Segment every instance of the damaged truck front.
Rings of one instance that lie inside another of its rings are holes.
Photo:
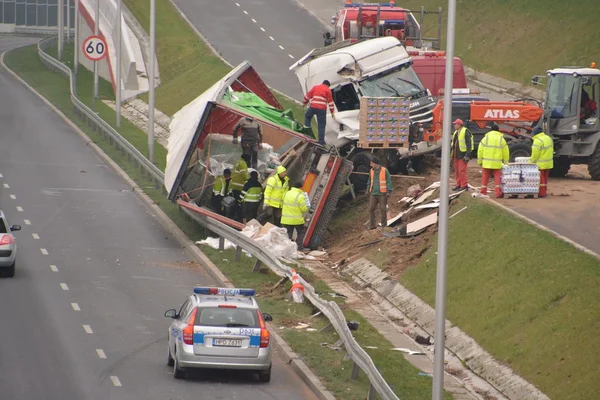
[[[201,216],[215,218],[238,229],[244,227],[240,223],[218,215],[204,207],[209,204],[215,177],[223,174],[224,168],[231,168],[240,158],[242,153],[241,146],[232,143],[232,132],[235,125],[241,118],[250,117],[259,122],[263,133],[263,148],[259,153],[257,169],[264,185],[267,176],[273,173],[276,165],[285,165],[291,180],[302,181],[304,191],[308,193],[311,206],[306,216],[306,232],[303,242],[304,247],[316,248],[322,244],[327,228],[345,184],[352,170],[352,162],[327,151],[317,144],[313,136],[299,123],[295,121],[290,111],[285,110],[248,61],[244,61],[226,76],[189,104],[176,113],[170,125],[165,184],[170,200]],[[289,149],[280,155],[275,150]]]
[[[328,113],[325,136],[325,143],[337,147],[341,155],[351,160],[356,171],[365,173],[369,171],[369,159],[364,151],[378,150],[371,148],[361,148],[360,137],[360,110],[362,97],[405,98],[410,99],[411,142],[407,146],[382,149],[391,172],[398,172],[407,166],[409,159],[420,160],[420,156],[440,150],[441,144],[437,135],[422,134],[431,131],[437,101],[424,87],[411,65],[412,61],[408,53],[399,40],[393,37],[383,37],[357,42],[345,41],[323,48],[313,50],[289,68],[297,77],[305,94],[315,85],[327,80],[330,82],[336,111],[336,120]],[[366,185],[367,177],[363,174],[353,174],[351,179],[356,188],[363,189]]]

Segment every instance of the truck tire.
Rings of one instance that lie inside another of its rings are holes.
[[[340,167],[327,197],[328,200],[321,213],[310,240],[307,246],[312,249],[316,249],[322,244],[327,232],[327,228],[336,208],[343,189],[353,169],[353,165],[349,160],[343,159]]]
[[[354,155],[351,160],[354,167],[354,172],[369,173],[370,171],[370,163],[371,159],[367,153],[363,152],[359,152]],[[351,174],[350,180],[353,186],[355,191],[362,191],[366,189],[368,181],[368,176],[361,174]]]
[[[588,171],[590,175],[593,180],[600,180],[600,143],[596,148],[594,152],[590,157],[588,164]]]
[[[550,172],[550,176],[552,177],[565,178],[569,171],[571,166],[571,162],[567,159],[555,158],[553,168]]]
[[[514,140],[508,142],[509,151],[510,153],[510,162],[514,162],[516,157],[531,157],[531,150],[532,146],[531,142],[526,141],[522,140]]]

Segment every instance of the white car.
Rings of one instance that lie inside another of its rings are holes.
[[[14,277],[16,264],[17,246],[15,237],[12,232],[21,230],[21,225],[16,225],[10,226],[4,213],[0,209],[0,276],[7,277]]]

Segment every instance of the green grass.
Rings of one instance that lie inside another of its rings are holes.
[[[457,2],[455,43],[456,55],[462,58],[463,62],[476,70],[486,72],[522,83],[529,83],[531,76],[538,74],[544,75],[547,69],[562,66],[576,65],[589,66],[592,61],[596,61],[600,66],[600,29],[598,23],[600,19],[600,9],[597,0],[584,0],[568,2],[557,0],[470,0]],[[443,11],[443,20],[442,37],[445,41],[448,4],[447,0],[406,0],[397,5],[418,11],[422,5],[427,10],[436,10],[441,6]],[[437,16],[425,16],[426,36],[436,37],[437,33]],[[378,2],[387,3],[389,0],[381,0]]]
[[[536,385],[551,398],[565,400],[596,398],[600,390],[598,358],[600,351],[600,262],[548,233],[540,230],[485,202],[462,197],[455,207],[459,209],[467,205],[467,209],[450,221],[448,256],[447,318],[462,329],[499,360],[507,364],[525,379]],[[436,245],[424,255],[422,263],[405,272],[399,281],[433,307],[435,302]]]
[[[156,190],[151,182],[105,139],[80,120],[75,114],[69,96],[67,79],[46,69],[37,56],[37,49],[35,45],[11,51],[5,57],[6,64],[56,106],[88,135],[98,146],[124,169],[129,175],[182,230],[193,240],[205,238],[205,232],[186,219],[176,206],[167,200],[161,190]],[[311,322],[315,328],[319,329],[328,323],[322,316],[311,321],[308,317],[314,312],[310,304],[298,304],[283,300],[290,288],[289,282],[272,293],[269,291],[280,278],[263,269],[260,273],[251,273],[255,260],[245,256],[238,262],[234,262],[234,252],[202,248],[205,253],[235,285],[256,287],[259,293],[258,299],[263,310],[273,315],[275,326],[295,326],[298,321]],[[321,347],[321,343],[333,344],[338,340],[335,333],[302,332],[291,329],[278,330],[295,352],[299,354],[323,381],[327,388],[340,398],[347,400],[363,400],[370,384],[362,372],[357,380],[349,380],[353,362],[343,360],[344,352]],[[375,350],[368,350],[387,381],[394,386],[397,394],[403,398],[417,399],[430,399],[431,379],[418,375],[418,370],[405,360],[402,354],[388,351],[392,346],[363,319],[352,310],[345,310],[347,320],[357,320],[361,326],[356,336],[359,343],[379,347]],[[92,75],[82,67],[77,81],[81,100],[91,105]],[[124,122],[120,132],[141,151],[146,147],[145,133]],[[316,280],[313,274],[300,267],[299,272],[314,285],[317,292],[325,294],[332,291],[321,281]],[[114,111],[98,102],[97,109],[105,119],[114,126]],[[101,80],[100,93],[103,98],[111,99],[110,84]],[[72,59],[72,47],[66,49],[65,61]],[[157,153],[165,151],[158,142],[154,149]],[[447,393],[445,399],[452,399]]]
[[[216,56],[172,6],[169,0],[156,0],[156,50],[161,80],[161,84],[156,90],[156,108],[171,116],[181,108],[193,100],[229,72],[231,68]],[[148,33],[150,20],[148,0],[125,0],[125,4]],[[304,114],[303,108],[285,96],[275,94],[279,101],[287,109],[291,108],[296,119],[303,122]],[[147,100],[148,96],[141,96]]]

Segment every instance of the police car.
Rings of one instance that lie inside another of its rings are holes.
[[[174,367],[174,378],[184,380],[187,370],[197,368],[244,370],[257,371],[260,381],[269,383],[271,376],[271,359],[272,347],[270,337],[265,322],[272,321],[271,314],[261,313],[254,297],[255,289],[203,287],[195,287],[192,294],[178,311],[171,309],[165,312],[165,316],[173,319],[168,336],[168,365]]]

